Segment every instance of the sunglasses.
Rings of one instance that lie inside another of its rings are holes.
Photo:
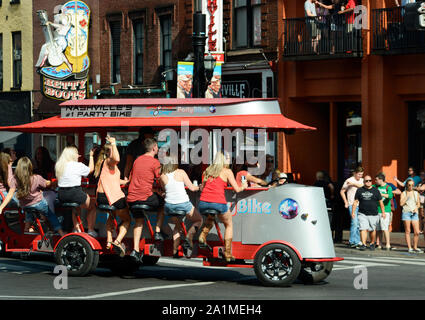
[[[365,182],[372,182],[372,180],[365,180]]]

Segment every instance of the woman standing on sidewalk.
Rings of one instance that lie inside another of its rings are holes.
[[[407,243],[409,252],[415,252],[422,253],[423,251],[417,248],[419,237],[419,224],[418,211],[420,206],[419,197],[419,193],[413,190],[414,184],[414,180],[408,180],[407,183],[406,190],[402,192],[400,200],[400,204],[403,208],[402,213],[402,219],[404,222],[406,243]],[[414,239],[413,248],[412,250],[410,236],[411,225],[413,227],[414,235]]]

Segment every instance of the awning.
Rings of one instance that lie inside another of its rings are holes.
[[[10,131],[36,133],[60,133],[83,132],[95,132],[100,130],[115,131],[136,131],[140,127],[147,126],[155,128],[179,128],[187,124],[191,128],[264,128],[270,131],[283,131],[287,132],[316,130],[316,128],[308,126],[287,118],[280,113],[277,100],[265,99],[121,99],[97,100],[69,101],[61,104],[62,110],[62,115],[26,124],[6,127],[0,127],[0,131]],[[193,107],[202,109],[198,117],[196,112],[185,116],[182,109],[176,110],[179,106],[190,106],[217,106],[217,112],[207,116],[201,107]],[[142,114],[142,117],[110,117],[115,111],[107,106],[131,106],[134,114]],[[173,108],[169,115],[147,116],[156,106],[167,106],[164,108]],[[270,109],[268,105],[272,100],[277,106],[270,106],[275,110],[270,114],[261,109],[261,103]],[[93,110],[106,110],[109,116],[101,117],[93,117]],[[89,112],[92,116],[85,117],[76,115],[83,110],[82,114]],[[69,115],[74,111],[69,111],[74,105],[79,111]],[[235,110],[236,114],[231,114],[230,110]]]

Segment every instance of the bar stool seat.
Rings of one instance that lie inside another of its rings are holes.
[[[40,219],[41,217],[41,213],[42,215],[41,211],[35,208],[23,208],[23,210],[24,212],[32,215],[35,219]]]
[[[80,204],[71,202],[59,202],[59,206],[65,208],[75,208],[80,206]]]
[[[177,210],[172,212],[171,212],[167,214],[168,216],[173,217],[185,217],[186,215],[186,211],[181,210]]]
[[[155,213],[157,212],[157,208],[144,204],[133,204],[135,205],[130,205],[130,210],[133,214],[134,213],[136,212],[145,214],[150,213]]]
[[[215,216],[221,213],[220,212],[220,211],[213,209],[207,209],[200,212],[203,215],[211,215]]]
[[[96,207],[99,209],[105,211],[113,211],[117,210],[116,207],[114,207],[113,205],[101,204],[100,204]]]

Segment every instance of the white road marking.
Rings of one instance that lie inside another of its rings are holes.
[[[0,299],[48,299],[71,300],[82,300],[99,299],[111,297],[138,293],[157,290],[168,289],[172,289],[185,287],[196,286],[204,286],[213,284],[216,282],[197,282],[199,283],[186,284],[182,284],[168,285],[153,287],[141,288],[129,290],[112,292],[106,293],[97,294],[86,296],[74,296],[72,297],[66,296],[14,296],[0,295]]]
[[[351,260],[356,261],[360,260],[363,261],[381,262],[380,263],[384,262],[388,263],[401,264],[412,265],[416,265],[425,266],[425,260],[415,259],[409,259],[386,257],[375,258],[355,257],[343,257],[348,260],[344,260],[340,262]]]

